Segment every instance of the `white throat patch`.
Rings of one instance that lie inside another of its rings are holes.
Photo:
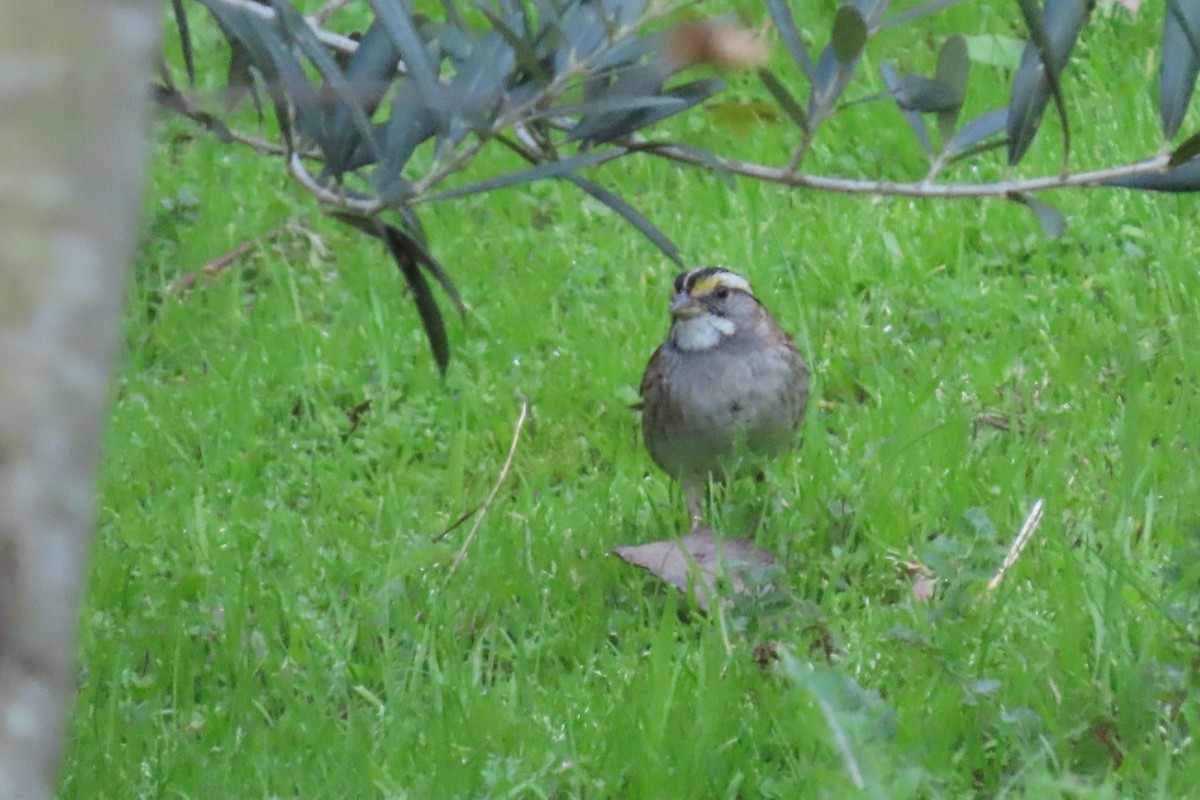
[[[676,320],[673,337],[675,345],[680,349],[686,351],[700,351],[714,348],[723,337],[732,336],[736,331],[736,326],[731,320],[713,314],[707,313],[693,318]]]

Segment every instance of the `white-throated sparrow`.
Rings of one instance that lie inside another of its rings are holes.
[[[756,456],[772,456],[790,447],[807,406],[809,383],[808,367],[789,336],[754,295],[746,278],[722,268],[706,267],[683,272],[676,277],[670,311],[672,322],[666,341],[653,353],[641,382],[643,440],[654,462],[683,485],[693,526],[700,520],[703,485],[709,476],[722,477],[742,448]]]

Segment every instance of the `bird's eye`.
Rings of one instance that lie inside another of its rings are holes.
[[[724,300],[728,298],[729,294],[729,288],[721,286],[715,290],[714,295],[718,300]]]

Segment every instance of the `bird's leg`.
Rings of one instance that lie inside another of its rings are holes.
[[[701,524],[703,513],[704,484],[693,478],[682,481],[690,519],[691,529],[695,530]]]

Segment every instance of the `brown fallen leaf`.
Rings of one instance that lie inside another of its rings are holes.
[[[714,598],[718,597],[718,579],[724,579],[733,593],[744,593],[748,591],[743,575],[750,571],[774,564],[774,554],[758,548],[748,539],[729,539],[718,541],[714,538],[712,529],[707,526],[700,526],[678,540],[658,541],[636,546],[615,547],[612,552],[626,562],[645,569],[665,582],[686,593],[695,587],[695,599],[700,611],[707,613]]]
[[[931,601],[935,593],[937,578],[929,575],[921,575],[913,578],[912,589],[914,597],[918,602],[926,603]]]
[[[916,560],[907,560],[892,556],[888,557],[904,572],[911,581],[911,588],[915,600],[922,603],[928,603],[933,599],[939,578],[927,566]]]

